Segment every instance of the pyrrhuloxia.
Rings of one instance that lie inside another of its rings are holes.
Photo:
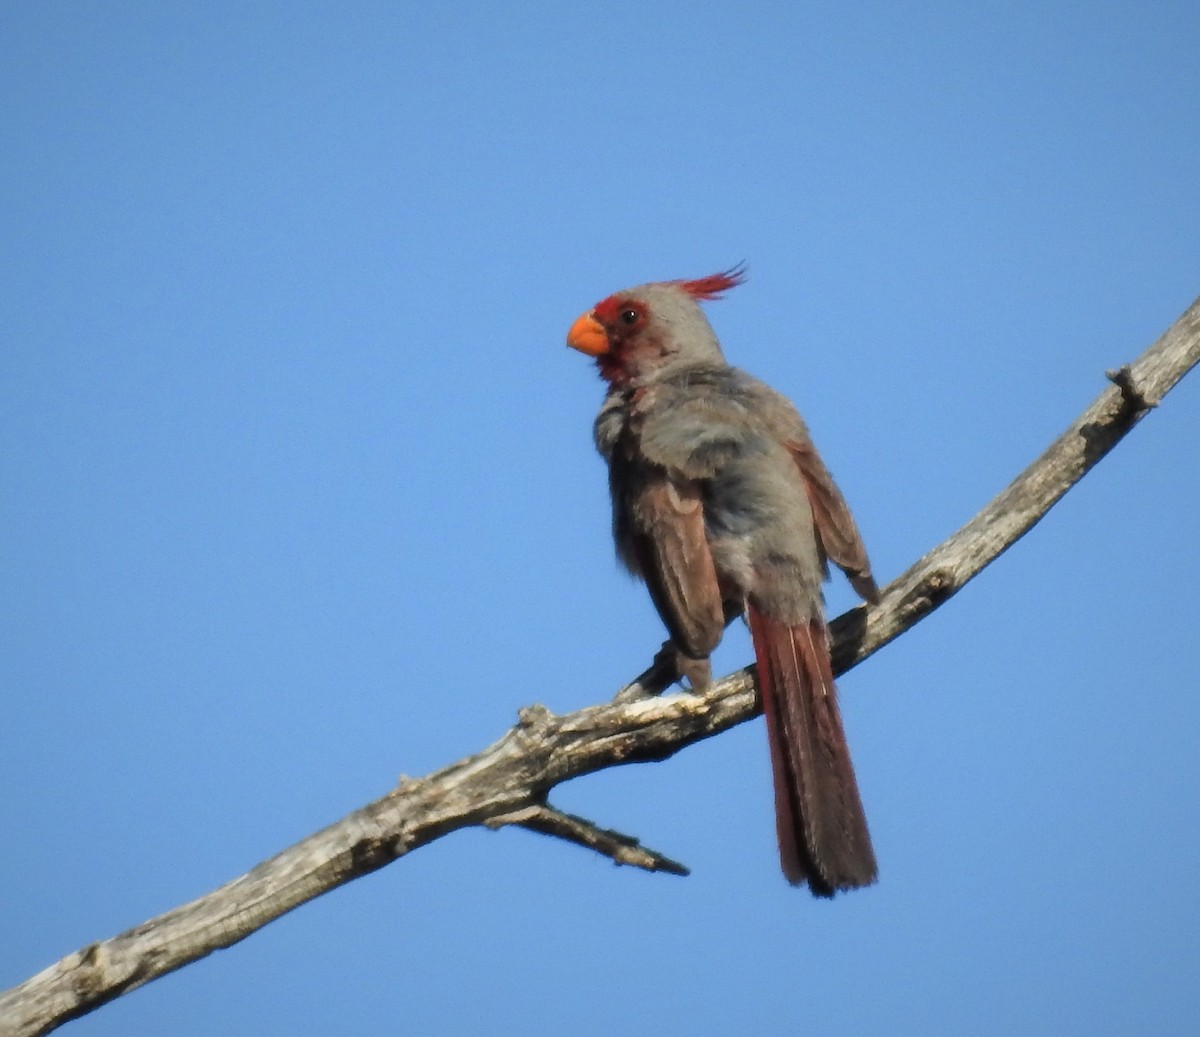
[[[743,282],[738,269],[700,279],[647,284],[610,295],[573,323],[567,344],[594,358],[609,388],[594,427],[596,445],[609,464],[614,536],[620,561],[643,580],[669,633],[678,673],[699,691],[711,680],[709,657],[729,620],[744,612],[752,635],[773,766],[777,828],[783,873],[791,884],[805,883],[820,897],[874,882],[877,868],[835,693],[821,590],[831,558],[865,599],[877,600],[878,592],[860,535],[845,502],[816,451],[803,420],[788,400],[751,376],[728,365],[700,304]]]

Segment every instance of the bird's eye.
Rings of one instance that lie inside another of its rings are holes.
[[[635,309],[629,308],[622,311],[619,316],[621,323],[627,326],[635,325],[640,317],[640,313]]]

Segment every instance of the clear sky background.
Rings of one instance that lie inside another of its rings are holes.
[[[730,357],[796,400],[858,516],[880,578],[890,580],[984,505],[1200,294],[1200,7],[1193,2],[944,4],[26,3],[0,8],[0,788],[0,988],[17,983],[65,954],[198,896],[392,787],[489,745],[531,701],[562,712],[604,700],[645,665],[663,635],[645,594],[612,560],[605,476],[589,431],[602,388],[588,360],[563,347],[569,322],[604,294],[650,279],[700,276],[746,259],[750,281],[708,310]],[[657,764],[597,775],[559,789],[555,804],[638,836],[693,867],[691,878],[647,875],[524,831],[462,832],[293,913],[247,940],[70,1024],[74,1035],[179,1034],[1195,1034],[1200,1011],[1198,555],[1200,377],[1194,374],[1030,534],[946,607],[840,682],[847,726],[882,869],[878,887],[824,903],[789,888],[778,873],[762,720]],[[715,660],[722,673],[750,660],[748,638],[735,628]],[[853,601],[834,583],[831,611]]]

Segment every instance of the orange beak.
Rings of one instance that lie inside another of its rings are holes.
[[[590,356],[596,357],[608,352],[609,346],[607,332],[591,312],[579,317],[572,325],[567,336],[567,343],[570,347]]]

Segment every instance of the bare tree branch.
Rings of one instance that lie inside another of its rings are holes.
[[[713,736],[758,714],[752,667],[715,681],[704,695],[653,696],[671,682],[670,668],[660,659],[609,703],[557,717],[538,705],[522,710],[517,725],[490,747],[421,779],[404,779],[396,789],[206,895],[110,939],[86,946],[0,996],[0,1034],[9,1037],[43,1034],[147,982],[238,941],[301,904],[379,868],[448,833],[467,826],[515,824],[589,847],[623,864],[686,875],[683,865],[639,845],[637,840],[558,811],[547,804],[548,791],[563,781],[616,765],[665,759],[696,741]],[[868,657],[931,612],[1022,536],[1200,360],[1200,299],[1135,363],[1108,375],[1113,383],[1029,468],[967,524],[885,588],[878,606],[855,608],[833,621],[835,671],[841,673]]]
[[[637,839],[609,829],[604,829],[576,815],[564,813],[546,804],[527,807],[510,814],[487,819],[484,823],[488,828],[498,828],[508,824],[515,824],[539,833],[558,837],[593,850],[612,859],[618,864],[625,864],[651,871],[661,871],[682,876],[691,874],[685,866],[660,853],[644,848]]]

